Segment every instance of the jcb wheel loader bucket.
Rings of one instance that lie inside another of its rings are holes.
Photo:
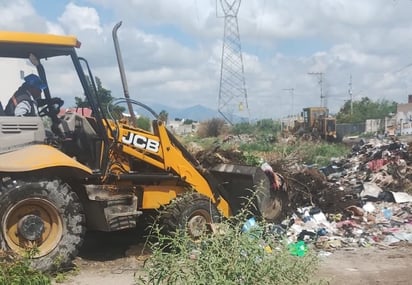
[[[252,206],[248,208],[253,214],[264,219],[269,222],[276,222],[280,221],[285,213],[288,202],[288,197],[285,184],[280,187],[273,187],[273,182],[270,178],[261,168],[249,166],[228,164],[220,164],[209,170],[221,186],[220,193],[229,204],[234,216],[247,206],[249,200]]]

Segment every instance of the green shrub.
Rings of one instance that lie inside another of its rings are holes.
[[[228,221],[215,225],[216,231],[212,234],[204,234],[199,240],[195,241],[184,231],[179,231],[173,237],[160,234],[160,228],[153,227],[157,241],[151,244],[152,254],[146,261],[142,270],[136,278],[136,284],[190,284],[194,285],[201,284],[215,285],[220,284],[286,284],[308,284],[317,268],[318,260],[315,254],[310,250],[303,256],[296,256],[292,255],[284,239],[263,230],[268,226],[264,223],[259,223],[257,227],[245,233],[241,231],[245,217],[241,215],[233,218]]]
[[[245,152],[243,155],[244,161],[243,161],[245,165],[252,166],[260,166],[262,163],[262,159],[258,156],[252,153]]]
[[[262,119],[253,124],[246,122],[237,123],[231,127],[231,132],[236,135],[245,134],[265,134],[270,135],[275,137],[280,131],[280,124],[271,119]]]
[[[144,130],[149,131],[151,130],[151,122],[149,118],[141,116],[142,117],[137,118],[136,121],[136,126]]]
[[[217,137],[227,132],[227,128],[226,123],[223,119],[217,118],[213,118],[209,120],[201,123],[200,124],[197,133],[199,137],[203,138],[210,137]]]
[[[302,153],[304,153],[303,157],[303,161],[307,164],[316,164],[320,166],[325,166],[329,164],[332,157],[339,157],[344,155],[348,153],[347,147],[338,144],[320,143],[318,144],[309,144],[303,145],[302,149]]]
[[[258,129],[261,133],[272,134],[276,134],[281,131],[280,123],[275,121],[271,119],[263,119],[258,121],[257,121],[256,125]]]
[[[234,135],[247,134],[251,134],[254,132],[255,128],[254,126],[247,122],[243,122],[235,124],[231,127],[231,131]]]
[[[0,259],[0,284],[5,285],[42,285],[51,284],[51,278],[47,275],[34,269],[30,265],[30,257],[28,256],[22,257],[18,256],[14,256],[8,255],[9,256]]]
[[[310,164],[316,164],[320,166],[325,166],[329,164],[332,157],[339,157],[346,156],[349,152],[349,147],[342,144],[333,144],[325,142],[319,142],[317,143],[300,141],[300,142],[293,145],[284,145],[280,144],[274,146],[273,151],[279,153],[283,158],[292,156],[297,158],[301,163]]]

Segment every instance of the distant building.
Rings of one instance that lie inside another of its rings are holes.
[[[377,133],[381,132],[384,128],[384,127],[382,124],[382,120],[380,119],[369,119],[365,121],[365,132],[368,133]]]
[[[399,135],[411,135],[412,133],[412,95],[408,95],[408,103],[404,104],[397,104],[397,108],[395,117],[396,121],[396,133]]]
[[[183,120],[169,120],[167,124],[168,129],[174,133],[180,135],[195,133],[196,133],[198,128],[199,124],[198,122],[193,122],[189,124],[185,124],[185,119],[181,119]]]

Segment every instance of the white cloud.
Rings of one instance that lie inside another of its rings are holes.
[[[92,30],[98,34],[102,34],[102,29],[100,25],[100,21],[99,16],[97,12],[94,8],[88,7],[84,7],[78,6],[70,2],[65,8],[65,10],[61,17],[59,17],[59,21],[65,28],[69,33],[82,31],[87,30]]]
[[[61,35],[65,35],[64,29],[58,24],[51,22],[47,21],[46,23],[47,27],[47,33]]]
[[[35,32],[40,32],[45,30],[45,24],[44,19],[37,15],[35,10],[30,3],[26,0],[18,0],[14,1],[0,0],[0,29],[5,30],[19,30]]]
[[[405,0],[327,0],[311,1],[256,0],[252,1],[242,1],[238,17],[250,111],[252,115],[278,117],[300,111],[303,107],[320,104],[319,80],[308,72],[323,72],[322,85],[329,107],[336,112],[348,97],[348,86],[350,76],[354,94],[374,99],[385,98],[403,103],[412,89],[412,68],[408,67],[397,73],[403,67],[411,63],[412,33],[410,34],[412,2]],[[168,103],[174,107],[200,104],[217,108],[224,19],[216,17],[216,13],[221,14],[220,1],[212,0],[151,0],[126,0],[120,1],[92,0],[68,3],[58,16],[39,16],[39,11],[44,11],[44,7],[33,7],[32,2],[23,0],[11,1],[0,0],[0,28],[76,35],[82,44],[78,54],[88,59],[95,75],[101,78],[104,87],[112,90],[114,96],[122,96],[122,88],[111,35],[114,24],[119,20],[123,21],[119,36],[130,92],[147,104],[158,102]],[[67,67],[55,66],[61,74],[55,78],[66,85],[75,80],[73,76],[63,77]],[[80,91],[72,92],[61,87],[60,91],[71,103]],[[285,89],[294,88],[294,98]]]

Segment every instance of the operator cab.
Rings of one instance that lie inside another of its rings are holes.
[[[0,145],[5,146],[32,144],[42,143],[58,147],[65,153],[93,169],[99,167],[98,157],[95,153],[100,151],[102,137],[105,133],[94,118],[86,118],[80,114],[60,111],[65,100],[65,107],[74,107],[76,96],[85,96],[90,100],[92,86],[85,76],[75,49],[80,47],[80,42],[72,36],[49,35],[30,33],[0,31],[0,65],[3,70],[7,70],[0,80],[3,86],[0,100],[3,104],[0,108]],[[5,116],[4,111],[5,104],[23,82],[24,74],[36,74],[48,86],[43,90],[42,99],[43,106],[38,107],[39,117],[23,117]],[[73,68],[58,69],[65,66],[75,66]],[[75,148],[80,151],[76,152]]]

